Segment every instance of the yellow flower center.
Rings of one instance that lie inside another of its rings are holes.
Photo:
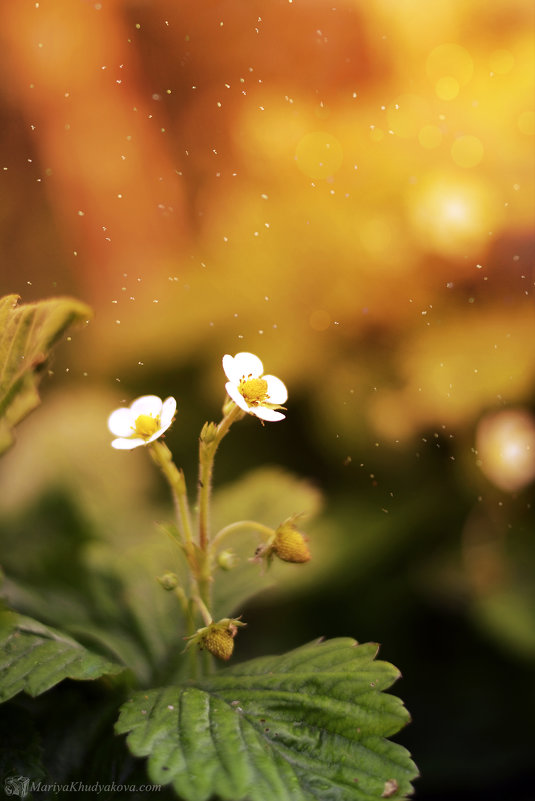
[[[159,415],[155,418],[150,415],[142,414],[135,419],[135,434],[140,437],[145,438],[149,438],[157,431],[160,426],[160,420]]]
[[[259,378],[251,378],[245,379],[245,377],[240,380],[238,388],[240,392],[249,406],[260,406],[268,397],[267,388],[269,387],[266,380]]]

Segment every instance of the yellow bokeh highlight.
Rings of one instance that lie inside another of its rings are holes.
[[[497,74],[504,75],[508,73],[513,68],[515,61],[513,54],[509,51],[505,49],[497,49],[490,54],[489,61],[489,65],[492,72]]]
[[[464,135],[455,140],[451,148],[451,155],[454,162],[459,166],[465,168],[470,168],[478,165],[482,160],[484,153],[484,149],[480,139],[472,135]]]
[[[489,185],[474,179],[462,178],[455,179],[442,172],[431,174],[419,184],[409,202],[409,212],[415,233],[420,241],[422,247],[446,254],[467,256],[480,250],[482,246],[488,240],[489,232],[496,225],[498,212],[494,195]]]
[[[429,54],[426,63],[426,72],[431,81],[436,82],[440,79],[446,76],[450,76],[456,80],[460,86],[465,85],[471,79],[474,69],[473,61],[467,50],[458,44],[450,43],[445,43],[433,49]]]
[[[298,143],[295,157],[298,168],[308,177],[314,179],[325,179],[334,175],[341,166],[343,159],[343,150],[339,141],[331,134],[324,132],[317,131],[305,134]]]
[[[460,89],[460,85],[458,80],[452,76],[443,76],[436,81],[435,86],[435,93],[440,99],[449,101],[454,99],[458,96]]]
[[[518,117],[517,123],[519,129],[522,134],[533,136],[535,133],[535,111],[523,111]]]
[[[535,478],[535,422],[532,415],[524,410],[505,410],[486,415],[479,423],[476,435],[476,446],[479,466],[488,479],[501,489],[512,492],[520,490]]]
[[[474,311],[468,315],[461,311],[441,319],[439,324],[431,324],[423,337],[419,330],[406,343],[400,355],[399,372],[403,379],[402,385],[374,395],[371,411],[371,418],[378,433],[388,437],[408,436],[435,420],[452,427],[471,417],[478,417],[488,409],[489,403],[504,395],[518,397],[531,392],[535,375],[535,323],[531,307],[513,306],[509,317],[504,317],[502,308],[498,306]],[[516,458],[511,444],[508,451],[510,459]]]
[[[412,94],[404,94],[395,99],[394,104],[387,109],[387,118],[389,126],[394,132],[398,136],[405,139],[416,137],[422,124],[429,116],[428,104],[422,97]]]
[[[439,146],[442,141],[442,133],[438,126],[432,125],[425,125],[420,130],[418,134],[418,140],[422,147],[429,149],[433,149]]]

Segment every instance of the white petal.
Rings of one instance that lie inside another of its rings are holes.
[[[166,430],[171,424],[176,411],[177,405],[176,401],[174,397],[168,397],[163,403],[161,413],[160,415],[161,429],[162,432]]]
[[[241,376],[238,375],[234,367],[234,357],[228,354],[225,354],[222,360],[222,365],[225,373],[228,379],[234,383],[238,383]]]
[[[234,357],[233,368],[237,377],[236,384],[243,377],[253,376],[253,378],[257,378],[261,376],[263,372],[263,366],[261,360],[253,354],[248,352],[240,352]],[[234,380],[230,377],[229,375],[229,380]]]
[[[263,420],[270,421],[278,421],[284,419],[285,415],[275,410],[274,410],[261,406],[253,408],[249,410],[259,418]]]
[[[108,427],[112,434],[118,437],[126,437],[133,433],[134,428],[135,418],[130,408],[120,408],[111,413],[108,419]]]
[[[226,390],[228,394],[235,403],[243,410],[247,412],[252,411],[241,394],[233,383],[229,382],[225,386]]]
[[[156,417],[160,415],[162,410],[162,400],[157,396],[151,395],[147,395],[138,398],[131,404],[130,408],[136,419],[140,414]]]
[[[264,375],[263,379],[267,382],[268,386],[267,390],[269,402],[275,404],[284,404],[288,397],[287,388],[281,380],[274,376],[270,375]]]
[[[145,444],[145,440],[138,438],[129,439],[121,438],[113,440],[111,444],[113,448],[121,450],[130,450]]]

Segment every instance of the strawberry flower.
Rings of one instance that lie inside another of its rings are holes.
[[[244,411],[267,421],[278,421],[284,419],[285,415],[278,411],[283,403],[287,400],[288,394],[286,387],[282,381],[273,375],[263,375],[263,365],[260,359],[252,353],[240,352],[233,357],[227,354],[223,358],[223,368],[228,380],[225,386],[227,392],[231,399]]]
[[[111,413],[108,419],[108,428],[116,437],[111,444],[115,449],[129,450],[139,446],[148,444],[161,436],[172,424],[176,410],[176,401],[172,396],[163,401],[158,397],[151,394],[137,398],[128,408],[120,408]]]

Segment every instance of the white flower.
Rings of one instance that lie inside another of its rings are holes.
[[[151,394],[137,398],[128,408],[118,408],[108,417],[108,428],[117,438],[112,441],[111,446],[117,449],[132,449],[141,445],[145,445],[160,437],[172,424],[176,408],[176,401],[172,396],[163,401],[158,397]]]
[[[240,352],[233,357],[227,354],[223,358],[223,368],[229,381],[225,385],[227,393],[236,404],[244,411],[255,415],[263,420],[274,421],[284,419],[285,415],[275,410],[287,400],[288,394],[284,383],[276,377],[271,375],[263,375],[263,366],[261,360],[252,353]]]

